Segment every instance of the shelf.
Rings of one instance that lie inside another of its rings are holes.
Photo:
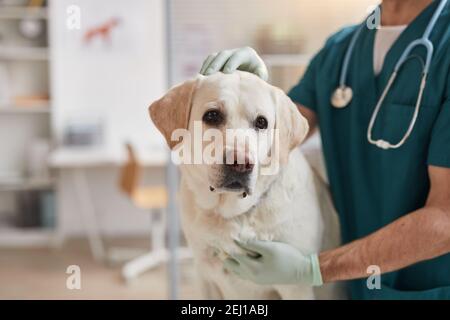
[[[0,114],[49,114],[51,111],[51,107],[48,105],[29,106],[25,107],[13,106],[14,105],[8,106],[1,106],[0,104]]]
[[[21,228],[6,226],[0,226],[0,247],[38,247],[47,246],[51,245],[54,241],[55,237],[55,231],[51,229],[37,228]]]
[[[0,60],[22,60],[41,61],[45,61],[49,59],[49,51],[47,47],[16,47],[0,46]]]
[[[26,18],[43,19],[47,19],[48,15],[47,8],[38,7],[40,8],[27,7],[5,6],[0,6],[0,19],[22,19]]]
[[[268,54],[266,55],[262,55],[262,59],[268,67],[283,67],[300,66],[304,66],[308,65],[310,60],[312,56],[308,54]]]
[[[26,179],[22,178],[10,179],[0,179],[0,191],[7,192],[25,191],[30,190],[43,190],[52,188],[55,185],[55,181],[52,179]]]

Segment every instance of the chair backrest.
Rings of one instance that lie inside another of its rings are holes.
[[[139,186],[139,180],[141,172],[141,168],[138,162],[133,148],[131,144],[126,144],[127,154],[127,160],[123,167],[122,166],[119,184],[121,190],[125,193],[131,197]]]

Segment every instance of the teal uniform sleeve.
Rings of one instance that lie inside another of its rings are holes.
[[[428,152],[428,164],[430,165],[442,167],[450,167],[450,98],[447,98],[446,102],[443,104],[439,114],[435,122],[432,132],[430,144]]]
[[[288,97],[289,96],[293,102],[300,104],[314,111],[316,111],[317,106],[316,91],[315,87],[317,70],[318,60],[320,59],[321,51],[315,55],[315,56],[310,63],[306,71],[303,76],[300,80],[298,84],[293,87],[288,93]]]

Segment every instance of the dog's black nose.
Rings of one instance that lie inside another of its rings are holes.
[[[254,166],[254,165],[247,156],[244,156],[243,159],[238,158],[236,154],[234,154],[232,161],[225,159],[225,164],[229,170],[239,173],[249,173],[253,170]]]

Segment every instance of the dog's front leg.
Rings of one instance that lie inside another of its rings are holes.
[[[224,298],[222,293],[217,285],[213,282],[204,278],[204,277],[200,275],[200,286],[202,298],[208,300],[223,300]]]

